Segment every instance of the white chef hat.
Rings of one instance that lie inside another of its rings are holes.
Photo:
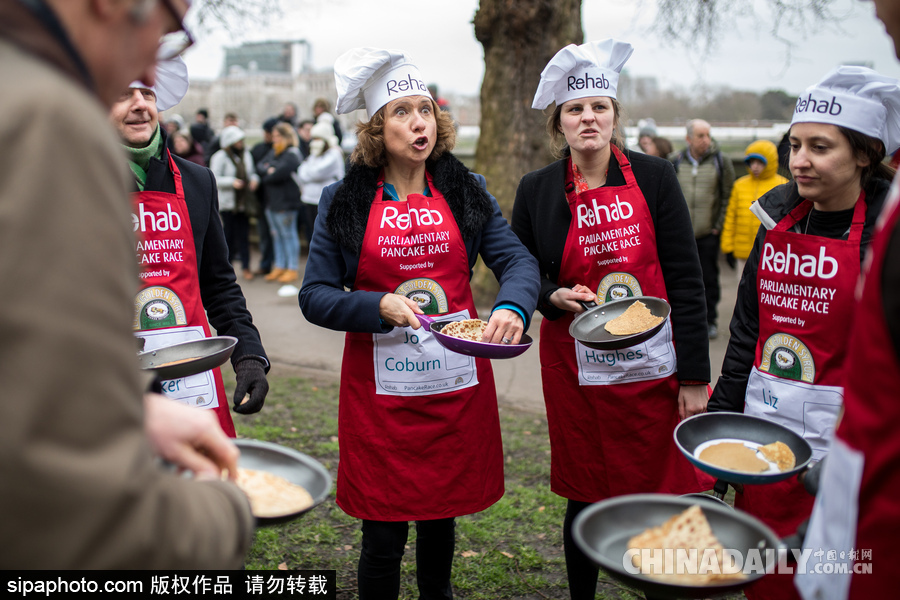
[[[633,52],[631,44],[613,39],[591,42],[578,46],[571,44],[560,50],[550,61],[544,69],[531,107],[542,111],[554,101],[558,106],[567,101],[579,98],[598,96],[616,98],[616,92],[620,71]]]
[[[189,86],[188,69],[180,55],[172,59],[158,61],[156,67],[156,82],[154,86],[148,86],[139,81],[135,81],[130,84],[129,88],[149,89],[153,91],[156,97],[157,110],[161,112],[177,105],[186,95]],[[166,41],[161,44],[158,54],[165,54]]]
[[[797,100],[791,124],[809,122],[832,124],[845,127],[883,141],[888,155],[900,148],[900,81],[882,75],[868,68],[856,66],[839,66],[831,71],[818,83],[808,88]]]
[[[424,80],[420,74],[418,69],[403,51],[364,47],[351,49],[336,59],[334,73],[337,92],[336,112],[342,115],[364,107],[370,119],[378,110],[389,102],[400,97],[419,95],[431,97]]]

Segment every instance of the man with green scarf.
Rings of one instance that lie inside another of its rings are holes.
[[[178,59],[172,63],[161,62],[155,87],[134,81],[112,106],[109,119],[117,130],[128,153],[135,184],[132,219],[136,237],[136,253],[141,269],[141,287],[135,299],[135,328],[146,341],[147,350],[176,343],[211,336],[210,324],[220,334],[239,339],[230,359],[236,374],[236,387],[233,399],[235,412],[247,414],[261,410],[268,390],[266,375],[269,365],[258,333],[231,265],[219,215],[216,182],[210,170],[172,155],[167,148],[166,134],[159,124],[158,108],[170,108],[180,101],[187,89],[187,73],[182,61]],[[163,391],[170,397],[192,405],[214,410],[225,433],[234,438],[235,433],[219,368],[191,378],[162,382]]]

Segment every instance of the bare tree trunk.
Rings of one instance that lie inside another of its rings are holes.
[[[552,161],[545,129],[546,115],[530,107],[543,69],[556,52],[570,43],[582,44],[581,0],[482,0],[473,20],[476,37],[484,48],[485,72],[481,90],[481,113],[480,134],[476,148],[475,171],[486,176],[489,191],[496,197],[506,217],[510,216],[519,180],[525,174],[548,164]],[[475,272],[472,285],[477,299],[491,303],[497,288],[489,271],[482,267]]]

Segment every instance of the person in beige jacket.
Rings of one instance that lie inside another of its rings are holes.
[[[107,120],[107,110],[134,78],[152,83],[154,60],[162,34],[181,31],[186,0],[97,2],[93,0],[4,0],[0,6],[0,146],[0,371],[0,515],[0,569],[239,569],[252,538],[253,522],[246,497],[231,483],[217,480],[221,465],[235,466],[238,450],[225,438],[211,414],[179,406],[161,396],[144,393],[148,383],[138,369],[131,326],[138,273],[130,217],[130,178],[118,139]],[[196,480],[185,479],[158,467],[159,456],[197,473]]]
[[[708,332],[710,340],[718,336],[717,322],[718,312],[717,307],[721,297],[718,261],[721,232],[735,176],[732,162],[724,156],[711,136],[710,123],[700,119],[693,119],[687,123],[686,148],[671,158],[690,214],[702,270],[707,312]]]

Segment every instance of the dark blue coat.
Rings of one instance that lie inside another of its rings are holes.
[[[358,267],[360,250],[370,207],[376,192],[377,170],[353,164],[344,180],[326,187],[321,196],[315,228],[299,300],[304,316],[312,323],[334,330],[358,332],[385,333],[393,328],[380,324],[379,301],[388,291],[344,291],[353,287]],[[471,276],[473,267],[479,254],[501,284],[494,307],[509,303],[520,309],[526,317],[526,331],[536,305],[540,282],[537,262],[514,234],[502,214],[497,202],[486,190],[485,177],[471,173],[451,155],[447,154],[427,167],[451,208],[465,242]]]

